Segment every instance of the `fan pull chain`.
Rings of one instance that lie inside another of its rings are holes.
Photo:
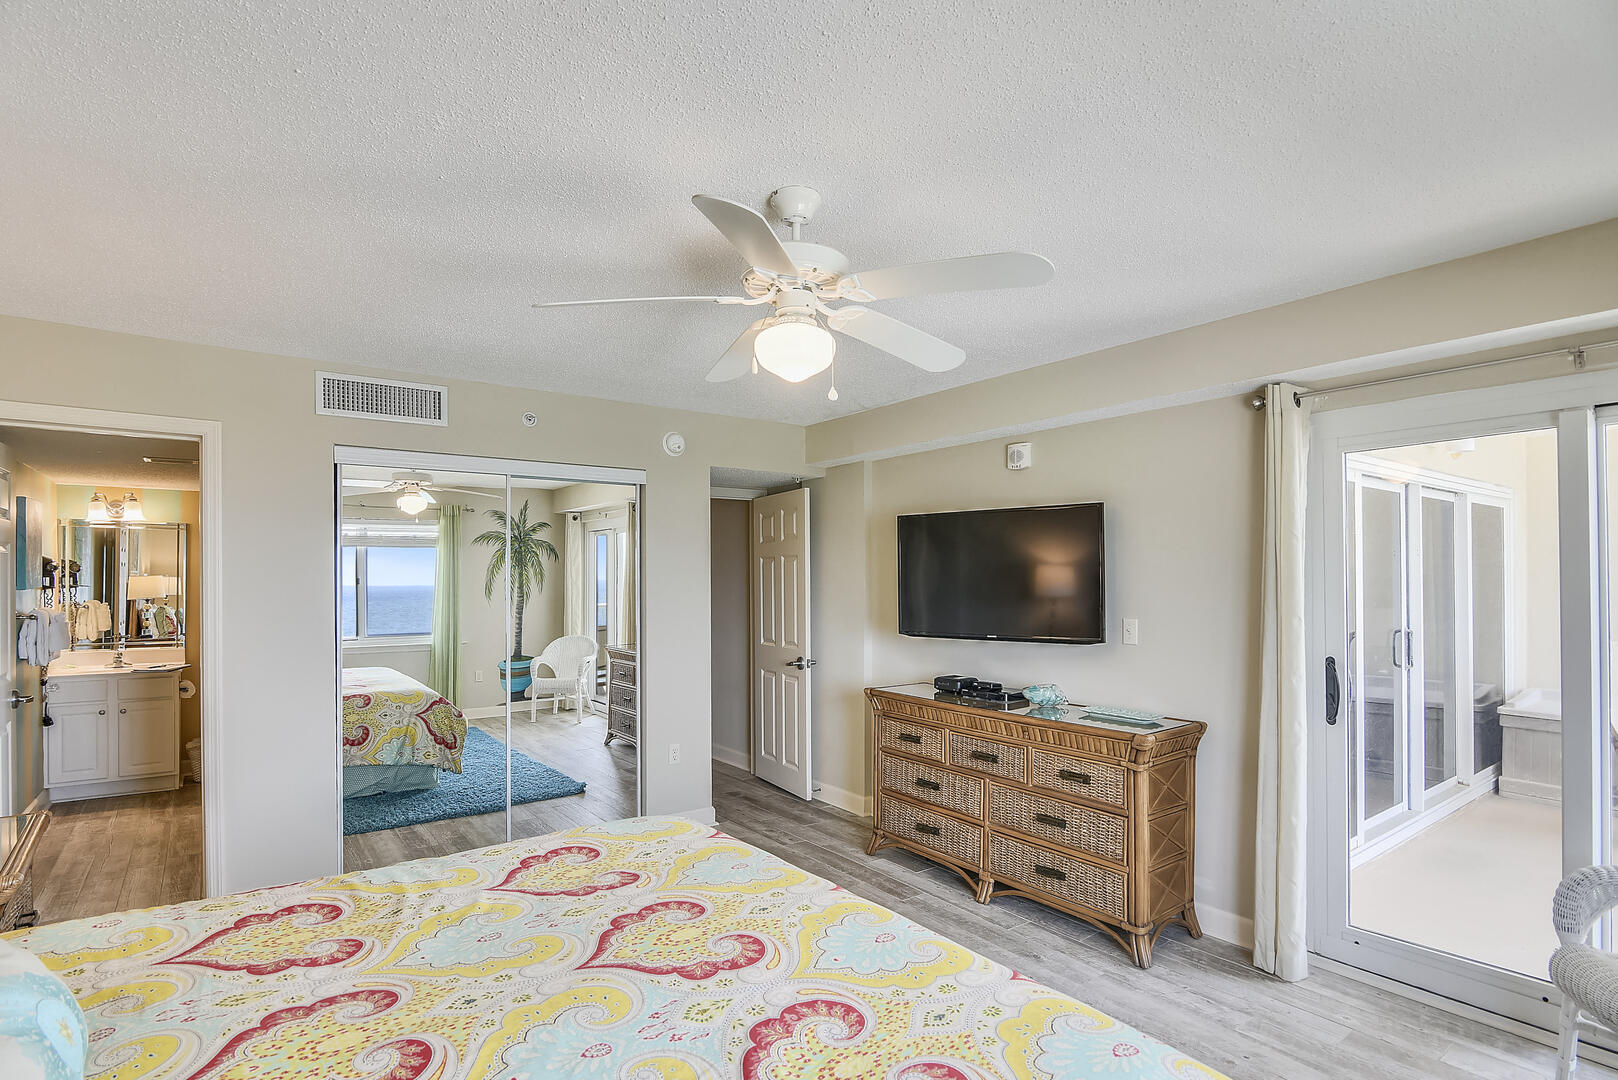
[[[829,367],[832,383],[827,396],[829,400],[834,402],[838,400],[839,396],[835,384],[835,365]]]
[[[751,361],[751,373],[756,376],[759,372],[759,365],[755,355]]]

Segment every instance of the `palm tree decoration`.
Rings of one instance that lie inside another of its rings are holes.
[[[485,512],[499,526],[474,537],[471,543],[493,547],[485,577],[485,596],[492,602],[494,591],[507,564],[508,550],[511,566],[511,592],[514,610],[514,632],[511,661],[530,660],[522,651],[524,610],[531,597],[543,590],[545,579],[545,560],[557,561],[557,549],[541,535],[552,527],[544,520],[528,521],[529,503],[525,500],[515,518],[500,509],[490,509]]]

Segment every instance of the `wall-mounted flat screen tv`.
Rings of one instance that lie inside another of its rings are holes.
[[[899,631],[907,636],[1083,644],[1105,642],[1104,579],[1104,507],[1100,502],[1064,505],[908,515],[898,517]]]

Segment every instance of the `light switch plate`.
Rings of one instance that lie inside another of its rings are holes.
[[[1139,629],[1138,620],[1133,618],[1125,618],[1122,622],[1122,643],[1126,645],[1139,645]]]

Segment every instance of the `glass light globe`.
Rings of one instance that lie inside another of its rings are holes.
[[[397,507],[403,512],[413,516],[418,515],[426,509],[430,504],[426,496],[418,492],[407,492],[400,495],[396,501]]]
[[[833,335],[809,318],[800,316],[784,316],[781,320],[761,331],[754,340],[754,355],[760,365],[788,382],[798,383],[827,369],[833,361],[836,345]]]

